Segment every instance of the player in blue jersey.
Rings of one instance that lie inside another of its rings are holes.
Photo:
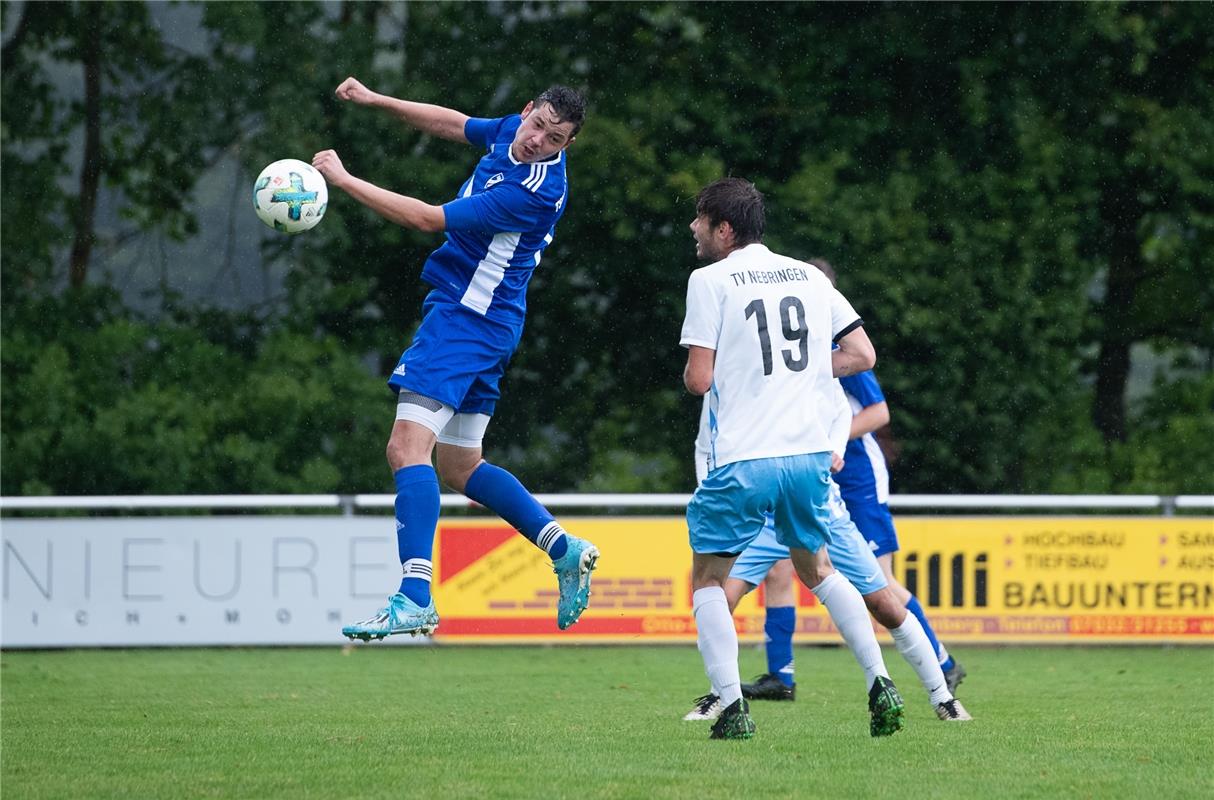
[[[484,154],[451,203],[432,205],[352,176],[332,149],[316,153],[312,163],[333,186],[389,220],[410,229],[446,233],[446,240],[426,261],[420,277],[432,287],[423,305],[423,320],[388,382],[399,398],[386,454],[396,482],[395,514],[402,579],[398,590],[374,616],[341,629],[348,638],[379,639],[392,634],[429,634],[439,625],[430,589],[433,541],[440,509],[439,475],[445,484],[494,511],[552,558],[559,589],[557,624],[562,630],[575,623],[588,604],[590,577],[600,553],[591,543],[568,534],[512,474],[482,459],[482,440],[499,396],[499,382],[518,343],[525,320],[527,285],[567,205],[566,152],[585,120],[585,99],[567,87],[551,86],[516,114],[494,119],[473,118],[449,108],[392,98],[372,91],[351,76],[335,90],[339,99],[384,110],[425,133],[483,148]],[[431,464],[437,449],[437,472]]]
[[[885,458],[873,434],[889,423],[889,408],[872,370],[839,379],[853,409],[851,436],[844,455],[845,465],[836,478],[844,500],[858,528],[865,537],[884,572],[894,594],[919,621],[935,649],[950,691],[955,692],[966,674],[965,668],[952,657],[938,638],[917,598],[895,578],[892,568],[892,554],[900,548],[889,505],[889,477]],[[831,264],[823,259],[814,259],[809,262],[820,269],[835,284],[836,274]]]
[[[895,597],[917,618],[936,653],[950,692],[955,693],[966,672],[939,641],[919,600],[893,576],[892,555],[899,547],[891,513],[888,506],[889,478],[885,460],[873,433],[889,423],[889,409],[872,370],[839,379],[853,411],[850,435],[844,454],[844,467],[834,477],[852,519],[873,552]],[[769,572],[765,591],[780,605],[769,605],[765,622],[769,670],[749,684],[743,684],[743,694],[749,699],[793,699],[793,688],[791,658],[795,613],[790,567],[785,566]],[[832,265],[824,259],[809,259],[809,263],[821,270],[834,284],[837,277]]]

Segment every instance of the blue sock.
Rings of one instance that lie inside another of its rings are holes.
[[[552,516],[510,472],[483,461],[467,480],[464,492],[466,496],[496,513],[528,539],[546,551],[554,561],[565,555],[567,548],[567,541],[563,531]]]
[[[792,638],[795,626],[796,613],[794,606],[767,608],[764,626],[768,672],[775,675],[787,686],[792,686],[794,682]]]
[[[919,621],[940,661],[942,670],[946,671],[953,668],[955,662],[940,643],[921,605],[915,596],[911,595],[906,607]]]
[[[398,591],[424,608],[431,602],[431,563],[434,537],[440,510],[440,492],[435,469],[429,465],[414,465],[399,469],[393,474],[397,490],[395,505],[398,551],[404,575]]]

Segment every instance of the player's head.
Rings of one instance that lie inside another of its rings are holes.
[[[585,99],[578,91],[558,85],[547,89],[524,107],[521,113],[523,120],[517,131],[511,146],[511,153],[518,162],[530,163],[548,160],[571,144],[585,121]]]
[[[831,264],[826,260],[822,258],[815,257],[807,260],[807,263],[815,267],[819,270],[829,279],[833,286],[837,286],[837,275],[835,270]]]
[[[690,226],[697,245],[697,256],[710,261],[720,260],[733,250],[762,241],[765,225],[764,195],[751,183],[741,178],[727,177],[710,184],[702,189],[696,200],[696,217]]]

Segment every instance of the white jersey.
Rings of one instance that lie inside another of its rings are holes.
[[[725,259],[694,271],[689,278],[686,315],[680,340],[683,347],[698,346],[716,351],[713,383],[706,397],[707,435],[705,462],[708,472],[737,461],[832,451],[828,424],[835,411],[831,353],[832,343],[863,323],[849,303],[816,267],[773,253],[762,244],[753,244],[730,253]]]
[[[827,431],[831,451],[843,458],[847,446],[853,413],[851,404],[839,381],[836,379],[832,381],[832,389],[829,398],[822,408],[822,421]],[[695,445],[696,484],[702,483],[708,472],[710,434],[709,417],[709,396],[705,394]],[[836,486],[832,491],[832,497],[839,492]]]

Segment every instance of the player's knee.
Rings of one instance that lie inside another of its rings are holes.
[[[467,483],[472,471],[462,464],[457,464],[443,458],[440,453],[437,463],[438,474],[443,484],[457,492],[464,493]]]
[[[767,574],[766,580],[769,587],[776,587],[780,588],[792,586],[795,573],[791,559],[785,559],[775,563]]]
[[[899,602],[895,594],[890,588],[887,587],[863,596],[867,608],[874,618],[882,625],[887,628],[895,628],[900,626],[904,620],[907,612],[904,605]]]
[[[404,456],[403,449],[400,444],[393,439],[389,439],[387,444],[385,453],[388,464],[393,471],[400,469],[404,464]]]
[[[408,466],[430,464],[433,450],[433,435],[422,429],[422,434],[401,427],[399,422],[397,427],[394,431],[386,446],[386,457],[391,469],[395,471]]]

